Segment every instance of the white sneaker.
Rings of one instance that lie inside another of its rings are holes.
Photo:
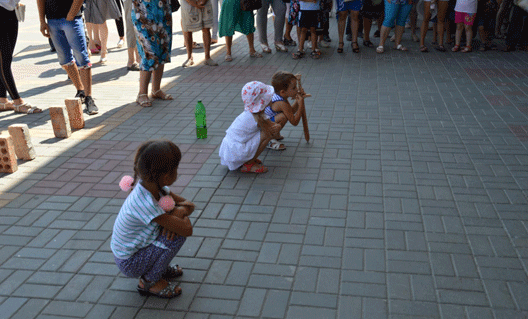
[[[124,46],[124,42],[123,39],[120,39],[117,44],[118,49],[119,48],[122,48]]]

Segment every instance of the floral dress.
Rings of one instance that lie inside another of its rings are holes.
[[[172,14],[170,0],[132,0],[133,5],[131,13],[138,44],[137,48],[141,58],[140,68],[144,71],[153,71],[161,65],[170,61],[170,56],[172,40]]]
[[[290,5],[290,7],[288,19],[288,23],[297,26],[298,24],[299,13],[300,7],[300,0],[291,0]]]

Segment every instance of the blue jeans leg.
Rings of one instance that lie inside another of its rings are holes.
[[[52,40],[55,45],[59,59],[60,65],[65,65],[75,61],[78,67],[84,68],[91,67],[86,44],[86,40],[84,32],[84,25],[81,17],[77,17],[72,21],[68,21],[65,19],[51,19],[47,21],[50,29],[50,33]]]

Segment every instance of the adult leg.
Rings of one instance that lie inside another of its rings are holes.
[[[148,88],[151,78],[152,71],[147,71],[141,70],[140,72],[139,83],[139,91],[137,99],[137,103],[142,106],[150,107],[152,105],[148,97]]]
[[[0,24],[2,31],[0,34],[0,103],[7,103],[7,91],[16,104],[23,104],[16,87],[11,68],[13,54],[17,39],[18,31],[18,21],[14,11],[9,11],[0,6]],[[0,105],[0,110],[12,109],[11,105],[3,104],[5,105]]]
[[[465,25],[464,28],[465,28],[466,40],[466,47],[464,51],[464,52],[468,52],[471,51],[472,46],[473,30],[472,25]]]
[[[396,22],[396,37],[395,41],[396,47],[403,51],[407,51],[406,47],[401,46],[401,42],[405,27],[405,24],[408,17],[412,9],[412,5],[410,4],[402,4],[398,6]]]
[[[414,1],[414,3],[412,6],[411,11],[409,15],[410,21],[411,37],[414,42],[418,42],[420,40],[419,39],[416,35],[417,23],[418,21],[417,16],[417,5],[418,1]]]
[[[94,54],[99,53],[99,49],[97,49],[95,39],[95,28],[93,23],[91,23],[87,22],[86,25],[87,32],[89,39],[89,49],[93,55]]]
[[[187,55],[187,59],[188,61],[192,61],[193,60],[192,53],[193,46],[192,43],[193,43],[192,32],[190,32],[182,31],[184,38],[184,44],[186,48]]]
[[[359,11],[350,11],[351,21],[352,41],[351,45],[354,53],[360,52],[359,51],[358,39],[359,21]]]
[[[207,60],[211,59],[210,54],[211,37],[210,30],[209,28],[203,28],[202,31],[202,35],[204,46],[204,50],[205,58],[206,62]]]
[[[163,76],[164,70],[164,64],[160,64],[152,73],[152,87],[153,97],[158,99],[165,100],[173,100],[173,97],[169,94],[164,93],[166,92],[161,91],[161,81]]]
[[[262,0],[262,6],[261,8],[257,10],[257,14],[256,21],[259,39],[262,46],[268,46],[267,35],[267,16],[269,8],[270,3],[269,0]],[[267,48],[263,48],[263,52],[270,53],[265,49]]]
[[[339,41],[338,52],[343,52],[344,40],[344,35],[346,26],[346,22],[348,14],[348,11],[342,11],[338,12],[338,39]]]
[[[498,37],[502,37],[502,28],[504,21],[508,16],[511,10],[511,5],[512,7],[513,0],[502,0],[499,9],[497,13],[495,31],[496,36]],[[513,19],[509,20],[512,21]]]
[[[102,63],[106,59],[107,53],[108,30],[108,28],[106,22],[106,20],[103,24],[99,24],[97,25],[98,29],[98,32],[101,43],[101,61]]]
[[[136,64],[140,62],[139,54],[137,50],[137,44],[134,26],[132,21],[131,14],[132,0],[125,0],[124,5],[124,15],[126,26],[126,34],[127,46],[128,58],[127,67],[132,67],[136,62]]]
[[[275,15],[274,24],[274,43],[277,44],[283,45],[283,39],[282,35],[284,29],[285,19],[286,7],[285,3],[281,0],[273,0],[272,5],[273,11]]]
[[[246,36],[247,38],[250,54],[255,54],[256,52],[255,48],[254,47],[254,33],[251,33]]]
[[[218,41],[218,22],[219,4],[220,0],[211,0],[212,5],[213,9],[213,25],[211,38],[211,42],[213,43],[217,43]]]
[[[226,46],[226,54],[227,56],[231,56],[232,41],[233,37],[234,36],[225,36]]]
[[[425,45],[425,39],[429,26],[430,19],[431,17],[431,13],[430,9],[431,1],[424,1],[424,17],[421,25],[420,38],[420,51],[423,52],[427,52],[427,48]]]
[[[125,34],[124,31],[124,27],[122,11],[121,0],[115,0],[116,3],[118,7],[120,14],[121,12],[121,17],[117,19],[115,19],[116,26],[120,40],[118,43],[118,47],[120,42],[121,44],[122,47],[122,42],[124,42],[124,38]]]
[[[449,2],[447,1],[438,1],[437,4],[438,11],[437,14],[437,39],[439,46],[443,47],[444,41],[444,36],[445,20]]]
[[[384,0],[384,6],[385,4],[384,11],[385,11],[384,16],[384,20],[382,24],[380,35],[380,41],[377,49],[375,50],[379,53],[384,53],[384,45],[386,41],[391,29],[394,25],[395,20],[397,11],[396,8],[396,4],[388,2],[387,0]]]

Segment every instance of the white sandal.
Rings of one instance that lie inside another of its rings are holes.
[[[30,104],[26,102],[26,103],[18,105],[14,104],[13,103],[15,113],[22,113],[27,114],[40,113],[43,111],[37,107],[33,106]],[[21,111],[21,108],[25,108],[24,107],[28,109],[25,111]]]
[[[277,151],[285,150],[286,148],[284,145],[279,142],[275,139],[271,139],[267,146],[266,147],[273,150],[279,150]],[[280,146],[282,145],[282,147]]]
[[[376,52],[379,54],[385,53],[384,52],[384,46],[379,46],[376,48]]]
[[[14,106],[13,102],[7,101],[5,102],[0,102],[0,111],[14,110]]]
[[[263,53],[272,53],[272,51],[269,46],[265,44],[261,44],[262,49]]]

